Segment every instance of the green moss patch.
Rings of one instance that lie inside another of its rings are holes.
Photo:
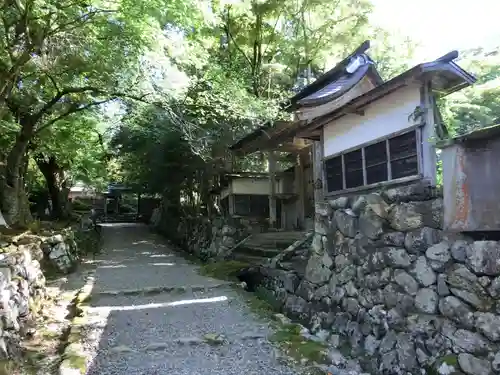
[[[245,262],[234,260],[230,260],[228,261],[223,261],[202,265],[200,268],[200,274],[223,280],[236,281],[238,273],[243,269],[249,267],[249,264]]]
[[[437,375],[441,374],[440,369],[443,365],[444,368],[445,366],[447,371],[449,371],[449,375],[462,375],[464,374],[460,371],[460,367],[458,363],[458,359],[457,355],[453,354],[449,354],[437,359],[433,365],[427,368],[427,373],[430,375]]]
[[[82,339],[82,326],[84,326],[87,321],[86,316],[86,309],[91,299],[91,294],[93,286],[93,276],[87,279],[86,283],[78,292],[74,297],[71,304],[68,309],[68,314],[67,319],[71,320],[70,327],[66,331],[61,339],[60,353],[62,357],[62,361],[60,364],[60,372],[65,369],[71,369],[78,370],[82,375],[86,373],[87,360],[81,343]]]
[[[65,354],[62,362],[60,366],[60,368],[69,369],[73,369],[77,370],[83,375],[86,373],[87,367],[86,369],[87,363],[87,361],[85,356],[75,353],[71,353],[69,354]]]
[[[287,355],[299,361],[306,359],[309,362],[324,363],[326,360],[326,345],[320,342],[308,340],[301,336],[300,332],[301,330],[301,326],[296,324],[286,324],[281,327],[270,337],[271,341],[275,343],[284,350]]]
[[[272,306],[267,300],[259,298],[259,296],[254,293],[249,292],[241,289],[236,289],[239,295],[243,298],[246,303],[246,305],[250,310],[253,313],[261,318],[268,320],[268,319],[272,319],[273,314],[275,311]]]

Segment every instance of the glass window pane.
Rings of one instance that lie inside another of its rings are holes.
[[[388,168],[387,163],[384,163],[369,167],[366,168],[367,180],[367,184],[371,184],[386,181],[388,180]]]
[[[346,172],[353,171],[360,169],[362,169],[362,154],[361,149],[344,154],[344,160],[346,171]]]
[[[363,177],[363,171],[362,152],[361,150],[362,149],[350,152],[344,155],[345,170],[346,182],[346,188],[351,188],[361,186],[364,184]]]
[[[363,178],[363,172],[362,170],[358,170],[356,171],[352,171],[348,174],[346,174],[346,188],[352,188],[356,187],[363,186],[364,183]]]
[[[342,166],[342,158],[343,157],[339,156],[334,158],[326,160],[325,163],[325,172],[326,176],[327,188],[328,192],[338,191],[343,189]]]
[[[365,147],[365,163],[366,167],[368,167],[382,163],[387,163],[387,157],[386,140],[378,143]]]
[[[417,175],[418,173],[418,160],[416,155],[408,158],[405,158],[394,161],[391,161],[391,165],[392,177],[394,179],[400,178]]]
[[[416,144],[416,131],[411,131],[411,132],[400,135],[389,140],[390,155],[391,160],[407,157],[415,155],[417,151]]]

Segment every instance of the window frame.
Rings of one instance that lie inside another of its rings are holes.
[[[257,194],[233,194],[234,200],[234,212],[233,216],[246,217],[268,217],[269,204],[268,203],[269,199],[269,195]],[[245,212],[237,211],[237,200],[242,198],[246,201],[245,203],[247,206],[248,210],[245,210]],[[255,212],[257,211],[261,211],[260,209],[256,209],[257,206],[263,208],[262,212]],[[258,202],[259,199],[263,202]],[[261,205],[257,203],[263,203]]]
[[[323,158],[322,163],[322,170],[325,177],[324,192],[324,197],[330,197],[348,193],[372,189],[385,186],[398,184],[415,181],[423,178],[422,141],[422,132],[423,124],[418,124],[384,136],[328,156]],[[389,140],[414,131],[415,133],[417,164],[417,174],[412,175],[391,180],[392,176]],[[383,181],[370,184],[367,184],[367,179],[365,153],[365,148],[372,145],[381,142],[386,142],[386,151],[388,176],[388,180]],[[345,188],[346,182],[344,155],[355,150],[361,150],[362,154],[363,172],[363,179],[364,185],[351,188]],[[342,182],[344,189],[329,192],[328,187],[326,162],[331,159],[341,156],[342,164]]]

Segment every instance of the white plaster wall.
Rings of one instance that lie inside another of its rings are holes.
[[[412,121],[408,121],[408,116],[414,111],[416,106],[420,104],[420,85],[414,84],[401,88],[364,108],[365,116],[350,114],[328,124],[323,129],[324,151],[324,157],[332,155],[354,147],[405,129],[414,125]]]
[[[257,179],[245,178],[236,179],[232,180],[232,194],[240,194],[263,195],[270,195],[270,183],[268,179]]]
[[[266,179],[262,179],[240,178],[232,181],[231,186],[231,190],[227,189],[221,193],[221,198],[230,194],[243,194],[266,195],[270,194],[270,182]],[[293,186],[293,176],[290,178],[277,178],[276,185],[276,194],[290,193],[294,193]]]

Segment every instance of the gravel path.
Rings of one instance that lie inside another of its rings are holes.
[[[280,362],[279,356],[266,338],[271,332],[269,326],[251,313],[241,296],[224,282],[199,275],[195,266],[175,254],[144,226],[127,224],[109,224],[103,227],[104,253],[97,259],[96,280],[90,302],[89,316],[90,323],[86,329],[86,351],[91,354],[87,375],[153,375],[157,374],[198,375],[288,375],[297,374],[297,371]]]

